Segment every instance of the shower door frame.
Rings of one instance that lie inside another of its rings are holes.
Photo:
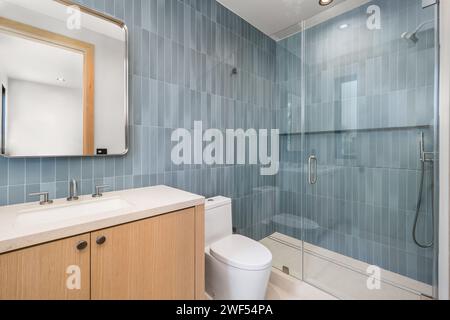
[[[435,42],[434,107],[434,142],[433,159],[435,164],[433,174],[436,188],[433,193],[434,212],[434,230],[433,279],[432,286],[434,299],[450,299],[450,237],[449,233],[450,219],[450,145],[449,140],[441,140],[440,136],[450,137],[450,92],[441,92],[440,88],[444,80],[450,86],[450,53],[450,38],[443,40],[440,30],[445,25],[450,32],[450,1],[445,2],[445,8],[441,10],[442,3],[438,0],[434,3],[428,2],[427,6],[434,6],[435,27]],[[301,45],[301,57],[302,61],[301,76],[301,144],[305,146],[305,139],[306,126],[305,122],[306,104],[306,44],[304,32],[308,27],[306,21],[301,21],[300,25],[302,30]],[[302,279],[307,282],[305,275],[305,241],[303,240],[301,255],[302,265]],[[445,54],[448,66],[446,74],[442,72],[441,56]],[[441,51],[443,42],[446,44],[445,51]],[[448,197],[439,197],[442,191]],[[448,104],[444,105],[443,95],[445,97]],[[364,5],[373,1],[369,0],[360,5]],[[306,164],[308,155],[304,155]],[[307,150],[303,146],[301,150]]]
[[[440,44],[441,40],[440,23],[441,19],[440,14],[440,0],[435,0],[435,3],[429,5],[434,5],[435,25],[435,77],[434,100],[434,142],[435,147],[434,154],[434,182],[438,190],[434,189],[432,199],[434,206],[433,214],[434,218],[434,253],[433,288],[433,298],[440,299],[440,284],[439,280],[440,276],[439,272],[440,256],[440,244],[439,240],[441,231],[439,227],[440,226],[441,212],[440,194],[442,186],[440,182],[447,179],[440,179],[441,166],[440,157],[441,144],[440,135],[441,126],[440,107],[440,70],[441,66],[440,59],[441,54],[440,50],[441,46]],[[424,0],[422,4],[426,4]]]
[[[439,137],[447,137],[447,139],[439,139],[439,186],[440,190],[439,207],[439,220],[438,227],[439,233],[438,238],[439,242],[438,267],[438,287],[436,290],[440,300],[450,300],[450,237],[449,233],[450,223],[450,155],[450,123],[450,40],[448,36],[444,36],[444,31],[450,32],[450,1],[438,2],[437,8],[439,20],[439,42],[440,48],[439,53],[439,89],[438,93],[439,103]]]

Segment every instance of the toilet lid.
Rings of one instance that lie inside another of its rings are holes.
[[[238,235],[231,235],[211,245],[210,250],[212,256],[226,264],[244,270],[263,270],[271,266],[272,262],[272,255],[270,251],[260,243],[246,237]]]

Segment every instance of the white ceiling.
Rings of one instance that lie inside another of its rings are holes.
[[[314,21],[314,23],[309,23],[309,25],[318,23],[368,2],[368,0],[336,0],[331,4],[325,7],[319,5],[319,0],[216,0],[227,8],[235,13],[267,35],[277,40],[300,31],[299,23],[308,20]]]
[[[83,74],[83,54],[31,40],[6,33],[0,32],[0,73],[10,78],[72,88],[82,88]],[[56,79],[63,76],[66,82],[61,82]]]
[[[67,6],[63,4],[53,0],[0,0],[0,11],[2,11],[2,15],[11,19],[23,22],[23,23],[32,24],[35,20],[39,21],[44,19],[53,18],[66,24],[67,18],[74,14],[67,11]],[[81,30],[85,29],[111,37],[121,41],[125,41],[125,33],[120,27],[113,23],[89,14],[82,12],[81,15]],[[72,32],[76,34],[77,30]]]

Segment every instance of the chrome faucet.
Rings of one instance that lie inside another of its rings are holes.
[[[95,186],[95,193],[91,196],[94,198],[98,198],[103,196],[102,191],[101,193],[102,189],[110,188],[109,187],[108,185],[102,185],[100,186]]]
[[[53,203],[53,200],[50,200],[49,196],[49,192],[39,192],[35,193],[32,193],[28,195],[31,197],[39,196],[40,198],[40,205],[48,205]]]
[[[69,182],[69,195],[67,199],[67,201],[74,201],[79,200],[78,191],[78,185],[76,180],[74,179]]]

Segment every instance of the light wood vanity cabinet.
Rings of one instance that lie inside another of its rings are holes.
[[[90,235],[86,234],[79,236],[70,238],[28,248],[13,252],[0,255],[0,299],[17,300],[21,299],[28,300],[61,300],[65,299],[74,300],[85,300],[90,298]],[[80,290],[69,290],[67,286],[67,280],[70,278],[68,272],[73,272],[70,266],[76,266],[81,274]]]
[[[95,300],[122,299],[203,299],[204,289],[204,207],[200,206],[97,231],[91,233],[28,248],[0,255],[0,299],[91,299]],[[81,289],[69,290],[65,284],[70,276],[67,272],[69,266],[79,266],[81,273]]]
[[[92,299],[166,299],[195,299],[195,281],[194,277],[195,263],[195,235],[192,231],[195,227],[195,209],[188,209],[180,212],[99,231],[91,234],[92,252],[92,280],[91,285]]]

